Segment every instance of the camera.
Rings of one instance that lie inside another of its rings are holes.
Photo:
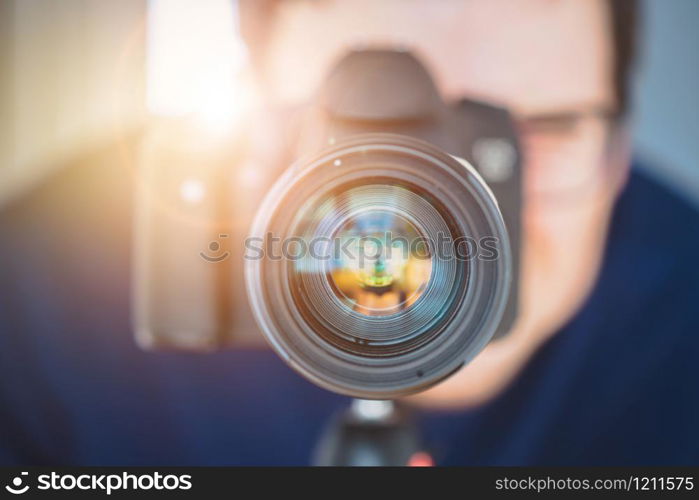
[[[405,50],[367,49],[349,52],[333,68],[308,105],[280,114],[274,122],[282,129],[281,154],[255,167],[269,182],[250,190],[234,178],[244,152],[232,142],[215,152],[193,143],[189,130],[179,131],[165,142],[153,137],[144,143],[136,199],[133,268],[133,319],[136,338],[141,347],[199,350],[260,345],[265,340],[285,362],[308,379],[329,390],[359,398],[390,399],[424,390],[450,375],[478,354],[492,340],[508,333],[517,313],[521,220],[521,162],[514,122],[505,108],[470,98],[446,103],[422,62]]]

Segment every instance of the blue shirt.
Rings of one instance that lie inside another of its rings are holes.
[[[309,464],[313,446],[329,416],[348,404],[348,399],[319,389],[296,374],[270,351],[235,350],[206,354],[140,351],[134,343],[129,322],[129,249],[128,176],[97,159],[64,171],[26,197],[11,204],[0,214],[0,464],[165,465]],[[418,414],[424,436],[440,464],[570,465],[699,464],[699,215],[690,205],[645,175],[635,171],[615,210],[600,278],[584,308],[532,358],[514,382],[491,402],[471,411]]]

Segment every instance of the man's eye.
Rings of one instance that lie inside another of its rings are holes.
[[[575,132],[580,121],[580,116],[572,115],[558,115],[556,116],[547,116],[526,118],[519,120],[519,126],[521,131],[526,134],[537,134],[541,133],[552,134],[567,134]]]
[[[523,136],[546,136],[551,137],[568,136],[570,137],[579,134],[581,127],[581,123],[606,122],[614,118],[617,114],[614,109],[603,106],[593,106],[582,109],[519,116],[516,120],[519,129]]]

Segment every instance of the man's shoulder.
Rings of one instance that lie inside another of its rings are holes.
[[[610,240],[611,244],[627,252],[642,256],[648,261],[655,260],[672,261],[677,265],[685,265],[689,262],[694,262],[699,252],[699,203],[685,196],[645,168],[635,165],[632,170],[629,180],[615,208],[610,229]],[[699,269],[686,269],[690,274],[699,275]]]
[[[699,301],[699,267],[696,260],[699,255],[699,211],[696,204],[643,168],[634,168],[628,183],[617,204],[611,224],[608,245],[597,295],[604,308],[612,308],[616,317],[625,317],[635,325],[633,329],[636,333],[646,328],[665,337],[680,336],[695,343],[699,340],[694,331],[699,325],[696,305]]]
[[[636,232],[642,233],[650,231],[664,233],[671,230],[687,231],[685,243],[694,243],[699,240],[699,201],[689,199],[648,169],[639,164],[635,164],[626,187],[621,196],[615,212],[615,222],[620,221],[629,224],[627,233]]]

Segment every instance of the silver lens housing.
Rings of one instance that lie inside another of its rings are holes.
[[[292,368],[311,381],[329,390],[354,397],[369,399],[389,399],[425,390],[453,373],[479,353],[491,339],[501,319],[507,302],[512,275],[512,256],[506,228],[495,197],[473,167],[418,139],[390,134],[355,135],[312,157],[298,162],[285,172],[266,196],[253,223],[250,236],[265,242],[270,233],[282,239],[301,238],[324,233],[322,221],[312,227],[299,225],[299,217],[320,204],[328,194],[345,189],[384,184],[405,187],[433,205],[450,229],[452,238],[467,237],[477,242],[487,236],[497,242],[497,258],[441,263],[436,275],[434,266],[425,300],[429,299],[428,292],[440,298],[431,303],[435,318],[425,322],[427,306],[413,307],[391,316],[362,318],[330,300],[326,302],[316,294],[305,293],[294,267],[287,259],[248,259],[245,266],[248,295],[256,321],[271,346]],[[412,207],[412,219],[421,217]],[[402,210],[400,204],[391,209]]]

